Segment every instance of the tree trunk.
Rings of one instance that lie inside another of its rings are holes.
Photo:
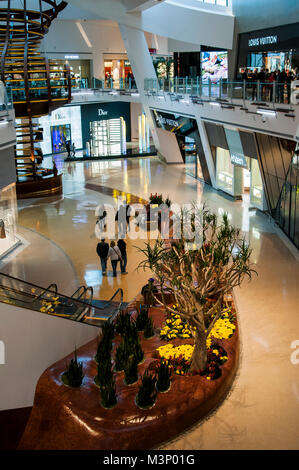
[[[201,371],[205,370],[207,363],[207,356],[206,339],[206,335],[204,331],[200,331],[196,330],[195,339],[194,344],[195,344],[193,353],[191,361],[191,371],[197,371],[201,370]]]

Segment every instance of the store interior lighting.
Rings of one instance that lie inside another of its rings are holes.
[[[276,117],[277,114],[275,110],[266,109],[262,108],[258,108],[257,111],[258,114],[266,115]]]

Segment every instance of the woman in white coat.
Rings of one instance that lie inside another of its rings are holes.
[[[117,275],[117,265],[118,261],[122,261],[122,256],[120,251],[118,247],[115,243],[114,241],[111,241],[108,253],[108,258],[110,258],[113,271],[113,277],[116,277]]]

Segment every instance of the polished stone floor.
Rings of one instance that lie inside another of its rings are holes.
[[[248,201],[234,202],[217,192],[186,175],[182,165],[165,165],[156,158],[135,158],[137,159],[65,164],[58,158],[57,167],[64,172],[64,197],[19,201],[19,223],[22,228],[22,236],[30,243],[19,254],[6,262],[5,269],[9,272],[11,265],[18,276],[34,282],[39,278],[44,284],[53,282],[53,276],[65,292],[69,293],[78,285],[83,283],[94,286],[95,298],[109,298],[118,287],[123,287],[125,300],[133,299],[149,276],[149,272],[135,271],[142,257],[135,246],[143,246],[143,240],[128,240],[128,275],[119,275],[114,279],[110,271],[106,277],[101,274],[95,249],[97,241],[94,231],[96,218],[94,209],[102,203],[116,204],[117,195],[125,192],[147,199],[151,192],[158,192],[179,203],[194,201],[203,202],[210,208],[220,214],[226,210],[232,223],[240,227],[254,249],[252,259],[259,274],[234,292],[238,310],[241,334],[241,359],[239,373],[229,397],[209,418],[172,442],[161,447],[168,449],[299,449],[299,366],[291,363],[291,343],[299,338],[299,267],[297,254],[289,245],[265,215],[249,209]],[[95,186],[104,186],[116,191],[109,195],[97,190]],[[92,184],[93,189],[86,189],[85,184]]]

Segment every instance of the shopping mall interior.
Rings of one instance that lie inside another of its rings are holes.
[[[298,450],[299,446],[299,91],[299,4],[290,0],[180,0],[113,0],[97,2],[90,0],[0,0],[0,358],[0,450],[158,451],[171,453],[225,450]]]

